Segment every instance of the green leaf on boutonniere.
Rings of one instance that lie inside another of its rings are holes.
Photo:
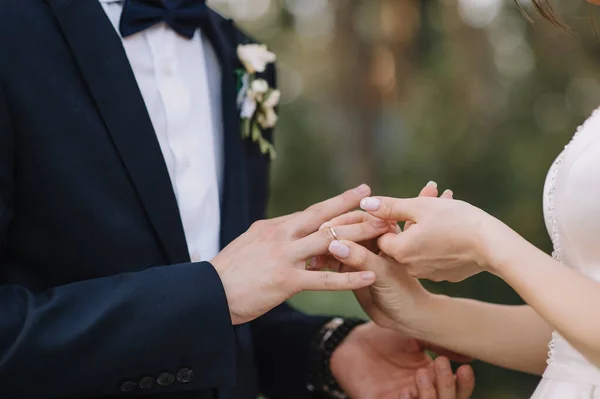
[[[260,139],[262,139],[262,133],[259,127],[255,122],[253,125],[252,123],[252,141],[257,142],[259,142]]]
[[[243,78],[244,76],[247,72],[243,69],[236,69],[235,72],[237,78],[236,79],[236,92],[239,92],[243,86]]]
[[[257,124],[252,124],[252,141],[258,143],[262,154],[269,155],[271,161],[276,160],[276,151],[273,145],[262,136],[262,132],[260,128]]]
[[[270,158],[271,162],[272,161],[276,159],[276,152],[274,147],[271,143],[266,140],[261,136],[259,140],[259,145],[262,153],[266,155],[268,154]]]
[[[242,138],[245,139],[250,137],[251,133],[251,120],[247,118],[243,118],[241,122],[241,126]]]

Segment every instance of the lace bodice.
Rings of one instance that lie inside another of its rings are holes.
[[[548,175],[544,192],[544,211],[546,224],[554,246],[553,257],[564,264],[577,270],[593,279],[600,281],[600,111],[597,110],[577,131],[573,139],[566,147],[553,164]],[[565,367],[577,374],[586,376],[583,382],[594,383],[600,380],[600,370],[593,366],[558,334],[554,332],[550,348],[548,362],[551,367]]]

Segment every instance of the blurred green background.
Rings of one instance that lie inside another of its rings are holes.
[[[512,1],[490,0],[212,0],[212,5],[237,21],[247,31],[278,54],[283,99],[276,139],[279,156],[273,166],[270,216],[276,216],[296,211],[365,181],[378,193],[398,197],[413,196],[430,180],[438,181],[441,189],[452,188],[456,197],[471,202],[500,218],[536,245],[550,252],[550,245],[542,215],[542,191],[547,169],[578,126],[600,103],[600,44],[593,30],[594,9],[582,0],[568,0],[554,6],[572,30],[570,35],[539,20],[529,2],[521,3],[537,23],[529,24]],[[477,382],[476,398],[527,398],[540,379],[475,362]],[[506,284],[491,275],[480,275],[459,284],[427,284],[430,289],[452,295],[511,305],[522,301]],[[351,294],[310,294],[295,297],[293,303],[307,312],[346,315],[364,315]]]

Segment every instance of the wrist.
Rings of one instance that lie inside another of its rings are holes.
[[[427,292],[419,299],[419,304],[408,318],[395,323],[392,329],[396,330],[404,335],[420,340],[428,341],[432,333],[436,331],[438,322],[445,319],[443,312],[446,302],[453,298],[444,295]]]
[[[246,321],[243,317],[239,317],[234,310],[236,308],[235,304],[237,303],[240,294],[235,291],[231,286],[221,264],[222,263],[218,260],[219,254],[214,258],[209,262],[217,274],[219,278],[224,291],[229,311],[230,319],[233,326],[237,325],[242,324]],[[245,293],[244,293],[241,294],[242,298]]]
[[[485,270],[503,279],[505,274],[509,272],[512,267],[516,264],[518,259],[522,259],[527,254],[527,246],[530,245],[527,241],[518,234],[507,227],[508,233],[503,235],[498,235],[487,240],[483,260],[484,264],[482,266]]]
[[[347,381],[353,376],[348,376],[348,374],[353,372],[355,368],[348,368],[349,361],[351,361],[352,349],[353,342],[360,339],[360,337],[369,334],[368,330],[375,325],[372,323],[365,323],[355,327],[350,331],[349,331],[347,336],[332,353],[330,359],[330,369],[331,373],[337,382]],[[340,385],[342,389],[344,389],[343,385]]]
[[[325,398],[347,399],[348,397],[343,388],[337,382],[343,380],[342,370],[343,370],[344,357],[347,340],[354,332],[365,324],[364,320],[354,319],[350,319],[334,318],[322,327],[312,345],[309,356],[309,371],[307,388],[310,391]]]
[[[549,255],[524,239],[520,237],[520,241],[512,246],[511,250],[504,254],[500,254],[494,257],[491,262],[493,264],[491,272],[511,286],[519,281],[523,277],[523,273],[529,268],[533,267],[549,256]]]

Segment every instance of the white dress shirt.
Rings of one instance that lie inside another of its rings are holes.
[[[221,99],[221,72],[219,63],[212,46],[198,29],[191,40],[180,36],[163,23],[123,39],[123,45],[149,113],[167,167],[178,204],[191,261],[211,260],[220,250],[220,184],[223,169],[221,152],[222,146]],[[117,33],[124,0],[99,0]]]

